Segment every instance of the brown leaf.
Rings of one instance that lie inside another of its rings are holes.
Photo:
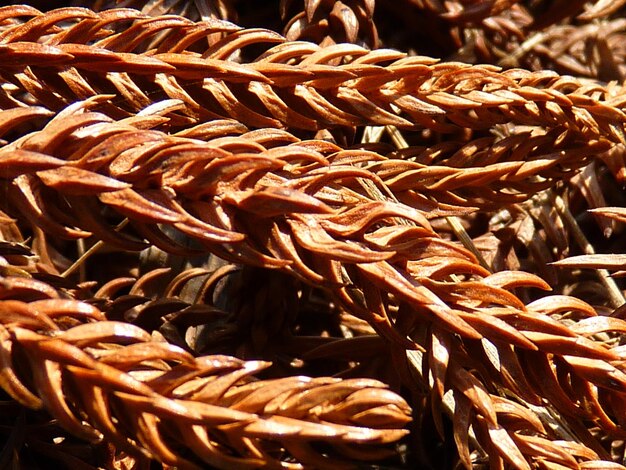
[[[46,186],[50,187],[60,192],[75,195],[94,195],[106,192],[121,190],[130,187],[131,185],[109,177],[78,168],[65,166],[58,168],[37,172],[36,174]]]
[[[0,177],[7,179],[12,179],[24,173],[29,173],[52,168],[62,167],[65,163],[63,160],[52,157],[48,155],[21,149],[16,149],[9,152],[0,152]]]
[[[583,255],[573,256],[551,263],[554,266],[569,268],[577,268],[600,269],[615,270],[624,269],[626,266],[626,255],[618,254],[594,254],[592,255]]]

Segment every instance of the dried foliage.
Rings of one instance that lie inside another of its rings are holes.
[[[1,467],[44,468],[46,459],[75,468],[362,468],[623,469],[626,462],[626,374],[624,273],[626,107],[623,2],[481,0],[477,1],[293,1],[201,0],[97,1],[58,6],[41,2],[0,8],[0,317],[0,401]]]
[[[36,281],[22,283],[24,289],[38,292],[43,299],[27,302],[5,296],[2,305],[2,386],[11,396],[24,406],[36,409],[46,408],[61,426],[76,436],[89,440],[105,439],[121,451],[142,456],[157,456],[164,464],[193,469],[200,461],[219,467],[255,468],[261,465],[278,467],[292,459],[304,465],[330,466],[342,456],[358,459],[379,459],[390,452],[377,447],[397,440],[407,432],[401,428],[409,419],[410,409],[403,399],[372,379],[311,378],[299,376],[253,381],[251,376],[269,365],[261,361],[244,361],[226,356],[207,356],[197,357],[169,343],[157,340],[144,330],[126,323],[108,321],[100,311],[87,303],[61,298],[47,285]],[[9,277],[4,279],[5,289],[20,281]]]

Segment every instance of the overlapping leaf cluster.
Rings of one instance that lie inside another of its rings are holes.
[[[623,197],[626,96],[621,80],[623,71],[621,2],[415,1],[288,1],[256,3],[255,1],[93,2],[79,6],[20,5],[0,8],[0,382],[6,406],[20,403],[20,415],[7,415],[0,465],[39,465],[28,449],[68,465],[143,468],[152,461],[178,468],[344,468],[364,461],[396,467],[623,468],[626,400],[624,292],[606,270],[621,271],[626,263],[620,254],[595,254],[596,250],[624,252],[619,235],[626,216]],[[412,37],[392,26],[400,20],[424,26]]]

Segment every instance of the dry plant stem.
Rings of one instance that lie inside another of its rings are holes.
[[[528,38],[521,44],[515,49],[513,53],[509,55],[504,57],[499,61],[498,65],[512,67],[520,67],[520,59],[533,49],[533,48],[542,43],[545,39],[546,33],[544,32],[537,32]]]
[[[61,277],[68,277],[72,275],[77,269],[83,269],[85,261],[91,256],[98,251],[104,247],[105,243],[102,240],[98,241],[87,250],[83,252],[75,262],[61,274]],[[128,219],[124,219],[122,222],[115,227],[115,231],[119,231],[123,229],[128,223]],[[81,274],[81,281],[84,277],[84,274]],[[84,241],[83,239],[79,239],[78,242]]]
[[[620,81],[624,78],[623,40],[626,23],[622,17],[612,19],[605,19],[581,25],[564,24],[554,26],[546,30],[535,33],[499,61],[499,65],[514,66],[532,69],[552,69],[564,74],[595,78],[605,81],[616,80]]]
[[[491,272],[491,269],[481,253],[476,247],[471,238],[461,223],[458,217],[454,216],[446,216],[445,218],[450,227],[459,240],[460,240],[464,247],[471,251],[482,267]],[[407,149],[409,146],[407,142],[402,135],[401,131],[393,126],[385,126],[385,130],[389,133],[393,142],[398,149]]]
[[[450,389],[462,407],[470,407],[470,415],[458,420],[458,437],[462,437],[464,422],[473,423],[482,434],[477,437],[483,446],[522,470],[538,455],[524,451],[527,438],[504,429],[498,416],[499,398],[491,394],[472,371],[472,358],[459,352],[469,348],[476,353],[483,350],[483,338],[495,346],[506,374],[489,374],[491,381],[534,402],[556,384],[545,385],[545,377],[519,365],[530,362],[540,364],[545,370],[566,371],[575,379],[589,384],[589,391],[566,391],[548,398],[560,412],[575,416],[582,412],[578,400],[591,400],[611,415],[626,384],[626,373],[621,370],[620,352],[590,338],[599,331],[626,332],[626,322],[616,319],[608,326],[594,320],[596,313],[590,306],[574,298],[550,296],[526,306],[508,290],[517,287],[548,288],[544,281],[527,273],[488,273],[468,250],[455,243],[443,240],[432,229],[427,219],[432,203],[424,210],[391,201],[381,201],[379,196],[390,192],[383,180],[367,169],[355,167],[354,152],[327,157],[317,150],[335,146],[320,141],[266,149],[247,140],[219,140],[222,146],[131,127],[132,121],[117,124],[96,113],[83,110],[80,103],[64,111],[42,131],[29,134],[0,150],[0,161],[12,163],[6,182],[10,207],[20,208],[23,216],[41,222],[46,193],[50,200],[66,200],[65,216],[71,227],[48,220],[45,228],[67,236],[89,236],[85,229],[118,243],[131,243],[99,217],[103,206],[129,219],[147,238],[168,250],[180,249],[149,224],[167,224],[202,242],[207,250],[238,263],[280,269],[304,281],[326,288],[344,308],[367,320],[378,333],[399,349],[414,348],[433,351],[428,364],[440,384],[432,393],[433,409],[438,411],[444,393]],[[571,329],[553,320],[550,315],[568,311],[587,319]],[[600,386],[611,399],[600,403],[592,392]],[[370,181],[380,192],[373,199],[362,181]],[[432,339],[422,340],[423,330],[434,328]],[[466,462],[468,444],[462,440],[458,441]],[[528,416],[528,429],[543,432]],[[584,458],[593,461],[599,454],[585,451]],[[253,133],[260,142],[266,141],[266,133]],[[524,380],[525,388],[510,379]],[[228,148],[240,149],[243,153],[231,153]],[[140,124],[150,116],[139,116]],[[447,347],[433,348],[434,342]]]
[[[445,218],[447,222],[450,226],[454,233],[465,247],[472,252],[482,267],[489,271],[491,271],[490,267],[484,258],[482,254],[476,247],[472,239],[467,232],[461,223],[459,218],[454,216],[446,216]]]
[[[565,204],[562,198],[558,195],[553,193],[552,198],[555,207],[568,224],[568,227],[571,231],[580,248],[588,255],[594,255],[595,251],[593,247],[589,242],[578,225],[575,219]],[[621,307],[626,301],[622,292],[619,288],[607,269],[596,269],[598,277],[607,290],[609,294],[613,308]]]
[[[284,268],[314,283],[320,281],[322,272],[334,272],[337,262],[357,263],[369,272],[371,261],[379,261],[381,269],[405,270],[383,260],[394,258],[410,260],[409,269],[418,269],[419,263],[411,251],[398,245],[394,252],[375,241],[378,234],[417,230],[425,239],[438,240],[427,221],[428,212],[393,202],[373,201],[365,195],[358,195],[350,184],[319,190],[318,179],[335,179],[334,174],[349,184],[350,178],[369,180],[381,188],[386,187],[373,173],[340,163],[335,157],[331,165],[318,153],[299,146],[273,149],[259,154],[231,154],[224,150],[184,139],[165,136],[155,131],[141,133],[141,146],[130,140],[137,133],[131,128],[111,127],[107,138],[99,144],[82,143],[94,149],[93,155],[108,148],[108,170],[89,155],[78,160],[68,162],[37,152],[58,141],[45,142],[50,138],[56,139],[57,133],[49,130],[31,136],[20,145],[21,155],[17,160],[10,145],[2,156],[15,162],[14,170],[19,172],[17,163],[36,173],[36,178],[15,174],[15,182],[10,184],[10,200],[24,209],[26,215],[44,201],[26,197],[33,188],[66,194],[73,206],[82,207],[74,196],[83,195],[97,196],[98,201],[139,223],[159,223],[171,225],[193,237],[206,242],[208,248],[234,261]],[[122,163],[126,165],[134,151],[139,158],[151,157],[151,167],[174,170],[152,174],[163,186],[162,193],[145,187],[147,174],[114,170]],[[181,156],[162,151],[147,155],[143,144],[149,136],[150,140],[185,150],[195,159],[203,156],[203,166],[188,166],[189,175],[182,175],[175,164]],[[277,244],[271,250],[255,244],[258,235],[240,233],[247,228],[241,222],[250,217],[260,218],[258,229],[269,230]],[[77,226],[96,227],[100,236],[112,239],[117,235],[98,220],[87,221],[83,212],[69,212]],[[455,273],[462,274],[466,268],[474,275],[484,276],[489,273],[474,265],[474,257],[452,244],[459,259],[468,264]],[[301,256],[308,258],[306,252],[327,254],[332,264],[305,268]],[[384,221],[388,216],[392,222],[397,217],[411,221],[415,227],[390,224],[384,229],[368,233],[368,227],[376,221]],[[370,219],[352,227],[357,202],[381,213],[372,212]],[[194,207],[212,208],[221,216],[202,220],[188,211]],[[101,119],[92,113],[76,114],[76,121],[65,119],[62,125],[77,126],[85,120]],[[214,189],[206,188],[204,195],[192,190],[198,181],[214,181]],[[320,239],[308,239],[299,230],[305,225],[320,232]],[[48,227],[60,234],[72,235],[72,231],[50,221]],[[237,162],[237,172],[223,174],[223,165]],[[466,322],[458,322],[455,330],[474,337],[472,329],[460,327]],[[286,166],[287,149],[291,150],[296,159]],[[82,127],[79,132],[87,138],[92,127]],[[517,300],[502,298],[506,305],[519,305]],[[434,313],[446,305],[432,298],[435,303]],[[285,251],[289,237],[296,248]],[[271,188],[280,181],[284,189],[277,191]],[[442,258],[440,270],[449,273]],[[414,286],[415,292],[428,291],[421,286]],[[284,200],[284,191],[293,199],[289,202]],[[327,277],[327,283],[332,287],[334,277]],[[347,202],[344,194],[351,194],[352,202]],[[92,129],[104,129],[99,122]],[[106,175],[94,172],[98,166]],[[336,278],[337,286],[344,283],[340,278]],[[431,283],[430,288],[442,289]],[[227,249],[230,243],[237,249]],[[212,176],[213,170],[222,172]],[[247,181],[255,181],[251,187]]]
[[[78,301],[50,298],[27,303],[15,300],[0,300],[0,334],[2,338],[0,386],[23,406],[47,409],[59,423],[75,434],[93,440],[103,436],[121,449],[132,453],[143,453],[180,468],[201,468],[203,462],[219,468],[301,468],[305,466],[345,465],[353,459],[377,459],[389,454],[389,445],[407,433],[402,428],[410,419],[410,410],[404,400],[376,381],[367,379],[348,380],[296,377],[264,381],[252,379],[252,375],[268,365],[260,361],[246,362],[227,356],[194,357],[177,347],[153,340],[148,333],[132,325],[104,321],[96,307]],[[323,455],[308,444],[311,440],[326,442],[333,451]],[[33,382],[20,374],[25,365],[33,374]],[[283,459],[285,451],[295,460],[290,463]],[[186,449],[186,458],[180,457],[181,448]]]
[[[133,48],[117,36],[101,39],[93,46],[76,45],[63,42],[82,22],[43,39],[49,44],[21,43],[23,29],[30,31],[28,22],[8,30],[0,54],[6,54],[8,93],[5,98],[9,107],[19,104],[20,92],[27,91],[44,105],[58,111],[64,104],[101,92],[112,93],[111,99],[98,107],[115,118],[143,112],[152,103],[163,114],[169,114],[168,126],[176,128],[220,117],[229,117],[254,127],[288,127],[309,129],[364,124],[383,124],[406,128],[429,128],[445,132],[467,128],[483,130],[502,123],[536,126],[528,143],[520,135],[504,141],[481,139],[452,146],[460,151],[438,168],[430,163],[427,169],[413,165],[414,180],[430,179],[437,201],[482,207],[489,201],[518,202],[534,192],[548,187],[552,178],[562,177],[584,165],[589,157],[623,140],[622,90],[617,87],[585,82],[544,72],[534,73],[518,70],[501,72],[489,66],[469,66],[458,63],[439,63],[426,57],[406,57],[396,52],[382,50],[371,52],[348,44],[321,49],[316,46],[285,42],[274,33],[257,31],[248,38],[230,24],[214,23],[199,25],[181,19],[165,26],[174,39],[190,29],[200,35],[226,31],[221,49],[236,49],[257,41],[283,42],[250,63],[236,64],[216,52],[209,56],[177,51],[184,46],[165,41],[167,52],[144,54],[125,51]],[[116,20],[138,19],[137,28],[148,36],[164,30],[153,19],[126,12],[97,15],[80,11],[94,22],[94,32]],[[53,23],[77,14],[75,10],[60,10],[50,17]],[[32,47],[41,47],[36,53],[42,62],[25,64],[23,54],[33,54]],[[166,106],[151,101],[165,96],[177,100]],[[476,175],[451,169],[475,165]],[[105,83],[97,72],[109,71]],[[471,179],[476,186],[462,191]],[[478,175],[498,183],[488,185]],[[244,91],[239,83],[250,82]],[[392,65],[376,65],[391,60]],[[93,32],[80,40],[88,41]],[[10,15],[12,6],[3,11]]]
[[[623,92],[619,87],[581,81],[551,73],[516,70],[503,71],[491,66],[471,66],[459,63],[440,63],[428,57],[407,57],[394,51],[380,50],[371,52],[357,46],[344,44],[321,49],[311,44],[288,42],[268,30],[245,34],[228,23],[195,24],[184,19],[166,24],[173,41],[165,42],[147,58],[133,51],[138,41],[122,42],[123,34],[99,39],[94,45],[86,46],[92,35],[119,19],[109,12],[100,14],[86,11],[59,10],[47,14],[51,23],[83,19],[95,24],[88,34],[82,27],[82,37],[70,32],[82,22],[60,28],[60,33],[32,38],[35,30],[26,25],[7,29],[1,41],[0,56],[10,75],[5,77],[49,106],[58,108],[59,96],[67,103],[102,91],[103,81],[89,77],[95,72],[116,70],[109,78],[126,102],[116,102],[134,113],[145,106],[154,92],[185,101],[188,119],[205,119],[217,116],[236,118],[247,125],[315,129],[321,124],[325,127],[368,124],[394,125],[400,128],[426,127],[445,132],[460,128],[485,129],[497,124],[520,124],[562,129],[560,138],[579,146],[584,142],[623,142]],[[188,43],[179,36],[195,30],[195,38],[221,31],[227,32],[218,50],[209,49],[203,55],[183,50]],[[280,43],[252,62],[239,64],[225,59],[225,50],[233,51],[255,42]],[[162,31],[164,27],[155,28],[151,20],[140,22],[148,36]],[[68,72],[58,75],[63,83],[56,85],[50,79],[62,69]],[[125,13],[120,18],[142,19],[141,15]],[[22,42],[26,31],[30,31],[28,39],[42,42]],[[261,105],[252,109],[248,95]],[[153,87],[133,98],[131,94],[145,88]],[[10,17],[13,7],[7,7],[1,12]],[[67,36],[81,44],[65,43]],[[249,83],[243,90],[236,84]],[[135,84],[132,79],[147,83]],[[108,84],[107,92],[115,90]]]
[[[525,304],[512,289],[549,288],[537,275],[511,271],[492,273],[457,218],[476,210],[505,209],[577,173],[590,159],[624,144],[625,88],[610,80],[621,77],[620,21],[606,23],[607,37],[576,23],[610,13],[617,7],[601,0],[574,22],[541,33],[525,43],[527,31],[583,11],[584,2],[449,1],[403,2],[447,27],[437,38],[464,47],[455,57],[499,59],[519,47],[519,63],[535,71],[471,65],[358,46],[359,40],[376,47],[373,0],[307,1],[285,31],[289,39],[315,36],[322,45],[289,40],[268,29],[245,29],[212,18],[237,14],[233,2],[148,1],[143,11],[64,8],[43,14],[25,5],[0,8],[0,154],[1,208],[37,235],[33,250],[45,259],[61,239],[100,240],[60,277],[45,276],[36,265],[0,251],[1,272],[19,275],[0,278],[0,386],[23,405],[44,408],[74,434],[91,439],[103,437],[120,449],[156,457],[167,466],[267,467],[274,468],[330,467],[385,459],[405,432],[410,410],[403,400],[374,380],[291,377],[257,381],[250,376],[267,364],[224,356],[195,357],[161,339],[198,351],[202,341],[189,333],[203,315],[216,343],[240,332],[246,339],[231,341],[266,358],[269,337],[300,341],[297,361],[337,357],[354,373],[366,370],[413,394],[417,426],[432,422],[441,439],[452,433],[461,466],[470,469],[482,458],[493,468],[608,468],[606,441],[626,437],[626,353],[620,343],[626,324],[618,315],[600,317],[590,305],[573,297],[550,295]],[[212,303],[221,278],[239,268],[226,267],[210,276],[201,268],[182,272],[161,293],[152,291],[166,269],[154,270],[139,279],[114,278],[90,298],[88,281],[73,291],[70,278],[103,243],[131,252],[153,245],[176,255],[211,253],[234,263],[276,270],[266,277],[275,288],[241,286],[234,327]],[[295,338],[286,314],[302,299],[274,294],[289,274],[289,283],[315,286],[344,313],[341,329],[323,329],[323,336]],[[589,243],[560,198],[553,213],[540,206],[533,214],[544,228],[560,215],[584,249]],[[619,257],[565,261],[564,266],[622,267]],[[445,217],[461,244],[441,237],[430,221]],[[381,126],[367,130],[361,148],[343,148],[361,126]],[[599,79],[579,79],[542,70],[545,63]],[[103,313],[152,326],[153,336],[131,324],[105,321]],[[529,239],[537,236],[530,213],[516,226]],[[397,149],[391,153],[378,143],[384,127]],[[601,275],[616,305],[623,295]],[[380,375],[373,364],[376,360],[394,364]],[[623,209],[605,208],[603,214],[624,218]],[[285,18],[291,15],[288,0],[280,3]],[[315,132],[335,142],[306,138]],[[343,35],[354,44],[331,44]],[[331,339],[331,331],[343,331],[345,338]],[[620,157],[610,166],[618,176]],[[525,263],[541,258],[530,251]],[[556,229],[546,237],[565,238]]]
[[[76,196],[90,196],[97,205],[103,203],[143,227],[145,223],[170,225],[203,242],[218,256],[237,262],[285,269],[312,283],[322,282],[330,287],[343,285],[347,274],[357,286],[362,275],[376,285],[384,271],[399,273],[393,283],[384,280],[387,289],[401,291],[402,277],[415,277],[417,284],[409,288],[413,297],[408,301],[422,305],[454,331],[475,338],[478,333],[450,309],[434,292],[445,291],[444,285],[431,284],[430,279],[444,279],[447,274],[471,274],[485,276],[488,272],[478,266],[471,254],[451,244],[460,266],[446,269],[447,260],[436,255],[432,259],[436,263],[420,274],[420,267],[433,255],[415,253],[408,247],[386,247],[376,239],[384,233],[411,231],[422,234],[414,243],[420,244],[422,239],[446,245],[432,230],[427,220],[428,212],[393,202],[381,201],[358,195],[350,185],[320,190],[318,181],[367,180],[388,193],[385,184],[369,171],[353,167],[350,161],[343,165],[337,157],[328,162],[320,153],[297,147],[291,147],[295,160],[289,159],[289,148],[278,148],[258,154],[230,154],[223,150],[184,139],[168,137],[156,132],[142,133],[140,141],[133,142],[139,135],[130,128],[116,130],[99,144],[82,142],[93,149],[91,155],[105,149],[109,155],[108,170],[88,154],[79,160],[67,162],[38,152],[50,145],[59,146],[59,141],[44,142],[59,135],[49,131],[57,125],[75,126],[99,118],[91,112],[55,124],[39,134],[30,136],[21,146],[22,156],[21,164],[37,176],[18,175],[9,186],[9,201],[34,221],[42,211],[42,201],[30,196],[47,189],[64,194],[74,209],[67,212],[76,227],[95,229],[98,236],[124,244],[124,238],[97,219],[97,213],[88,220],[82,208],[84,203]],[[166,151],[150,154],[152,168],[171,168],[173,172],[146,174],[114,170],[121,164],[126,166],[133,151],[139,159],[146,158],[144,143],[148,137],[154,142],[162,141],[174,149],[183,148],[196,163],[186,166],[192,173],[184,176],[178,169],[180,156]],[[169,250],[179,249],[153,228],[149,238]],[[50,220],[46,226],[58,235],[72,236],[75,231]],[[355,263],[361,274],[338,273],[341,263]],[[379,326],[398,339],[391,326],[388,314],[383,311]],[[258,218],[257,233],[249,233],[244,221]],[[355,302],[347,289],[341,287],[337,292],[344,302]],[[151,178],[157,178],[163,188],[158,191],[144,187]],[[371,212],[369,218],[358,222],[354,217],[362,212],[357,203]],[[520,306],[519,300],[496,295],[505,305]],[[388,227],[368,233],[370,225],[387,220]],[[96,123],[79,131],[85,137],[102,125]],[[196,193],[200,181],[213,182],[201,194]],[[13,159],[16,155],[10,145],[0,155]],[[256,244],[257,239],[273,240],[270,249]],[[414,227],[393,224],[396,218],[411,221]],[[323,253],[324,262],[320,265],[310,256]],[[409,260],[408,269],[401,267],[401,259]],[[230,162],[236,169],[226,172],[224,168]],[[487,291],[497,292],[499,287],[486,287]],[[347,202],[346,195],[351,193],[354,202]],[[280,182],[282,188],[278,191],[272,188]],[[200,207],[206,215],[195,215]],[[305,235],[305,227],[315,236]],[[362,312],[373,320],[376,315]],[[529,277],[530,286],[538,284]]]

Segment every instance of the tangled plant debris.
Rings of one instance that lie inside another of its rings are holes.
[[[399,1],[77,0],[64,6],[44,1],[0,7],[0,448],[0,468],[46,468],[50,464],[81,469],[246,468],[623,469],[626,464],[626,356],[624,308],[626,182],[625,2],[539,0]]]

